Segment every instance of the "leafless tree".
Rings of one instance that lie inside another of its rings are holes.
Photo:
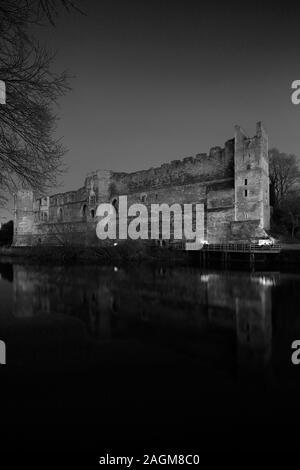
[[[270,182],[273,188],[274,198],[275,199],[274,204],[275,208],[280,207],[282,201],[286,198],[290,191],[296,192],[295,191],[300,188],[300,168],[299,166],[300,162],[299,158],[292,154],[288,154],[281,152],[278,149],[274,148],[269,150],[270,176]]]
[[[286,226],[290,231],[290,232],[293,239],[297,228],[298,231],[300,224],[300,195],[296,193],[289,193],[282,201],[281,205],[282,215],[283,213],[282,219]]]
[[[42,25],[46,22],[54,23],[60,7],[67,9],[77,8],[71,0],[5,0],[0,2],[0,79],[6,83],[6,104],[0,106],[0,201],[4,199],[4,194],[12,191],[21,186],[44,192],[51,186],[56,185],[57,177],[63,169],[62,158],[66,150],[60,141],[53,137],[53,133],[56,127],[57,117],[54,111],[54,106],[60,97],[64,95],[69,88],[69,75],[65,72],[58,74],[53,72],[51,68],[54,56],[31,36],[31,27],[35,25]]]

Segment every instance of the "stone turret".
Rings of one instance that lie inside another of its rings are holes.
[[[234,168],[234,187],[235,197],[234,220],[231,224],[232,241],[250,241],[252,242],[269,237],[265,231],[269,229],[270,222],[269,180],[268,141],[268,137],[260,121],[256,126],[256,132],[255,136],[250,138],[240,126],[235,126],[235,145]]]
[[[241,127],[235,126],[235,157],[234,162],[235,170],[234,174],[235,182],[235,221],[258,220],[260,228],[269,229],[270,219],[269,190],[269,174],[268,151],[268,138],[261,122],[257,122],[256,136],[250,138]]]
[[[111,194],[112,176],[112,171],[108,170],[98,170],[88,174],[85,180],[85,187],[87,191],[87,194],[91,194],[91,190],[96,199],[97,203],[101,203],[106,202],[110,199]]]
[[[14,246],[26,246],[32,244],[32,237],[34,230],[34,221],[35,217],[34,210],[34,196],[33,191],[27,190],[19,190],[14,197],[15,214],[14,215]]]

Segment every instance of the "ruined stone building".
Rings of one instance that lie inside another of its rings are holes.
[[[128,205],[139,202],[146,205],[166,203],[170,205],[174,203],[187,204],[203,203],[205,211],[204,238],[209,243],[220,243],[248,241],[266,237],[265,229],[269,228],[270,217],[269,186],[268,138],[262,124],[258,121],[254,137],[249,137],[241,127],[236,126],[234,137],[225,143],[224,148],[213,147],[208,154],[203,153],[180,160],[174,160],[159,167],[130,173],[121,173],[108,170],[97,170],[87,175],[83,187],[76,190],[45,197],[38,197],[32,191],[22,190],[15,195],[15,222],[14,245],[23,246],[42,244],[56,245],[66,243],[89,246],[103,244],[96,236],[96,227],[97,223],[96,210],[99,203],[110,202],[117,208],[119,195],[128,195]]]

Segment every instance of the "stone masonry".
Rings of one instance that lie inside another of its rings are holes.
[[[19,246],[29,246],[41,244],[50,245],[68,244],[86,246],[98,246],[102,243],[96,236],[96,211],[98,204],[110,202],[117,208],[119,195],[128,195],[128,205],[135,203],[142,203],[149,206],[153,203],[159,204],[163,203],[172,204],[203,203],[205,210],[205,240],[210,243],[247,242],[267,237],[266,231],[269,227],[270,218],[269,189],[268,139],[262,124],[258,121],[255,136],[250,138],[241,127],[235,126],[235,136],[224,144],[224,148],[218,147],[211,148],[208,154],[202,152],[194,157],[187,157],[182,160],[174,160],[159,167],[130,173],[118,173],[108,170],[97,170],[87,175],[83,187],[76,190],[45,197],[40,197],[29,190],[19,190],[15,197],[15,222],[14,245]]]

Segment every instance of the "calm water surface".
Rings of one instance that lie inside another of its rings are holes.
[[[37,400],[44,400],[42,406],[54,409],[49,397],[56,397],[56,405],[62,410],[71,409],[68,423],[76,416],[89,431],[88,418],[106,423],[105,434],[108,439],[123,439],[128,434],[128,422],[134,423],[135,439],[141,438],[140,429],[147,427],[148,439],[159,434],[161,439],[174,433],[178,437],[183,427],[191,433],[190,421],[206,422],[203,440],[210,433],[223,432],[225,436],[243,426],[251,433],[254,425],[256,434],[264,423],[293,418],[298,401],[300,368],[291,364],[291,342],[300,338],[300,275],[275,272],[255,272],[221,271],[187,267],[132,266],[128,267],[104,266],[41,266],[2,262],[0,266],[0,338],[7,343],[7,370],[44,372],[51,371],[63,375],[76,373],[76,379],[62,386],[62,379],[49,381],[47,387],[42,387],[43,379],[38,382]],[[18,402],[20,388],[26,390],[19,382],[14,388],[14,399]],[[91,372],[89,378],[84,374]]]
[[[46,338],[54,343],[65,335],[66,344],[72,337],[72,331],[90,342],[109,343],[113,347],[119,343],[127,343],[129,350],[132,346],[144,348],[154,356],[163,349],[162,361],[165,356],[176,359],[205,359],[205,365],[218,363],[237,371],[240,367],[265,368],[290,362],[291,342],[300,337],[300,275],[275,272],[261,272],[211,271],[185,267],[177,268],[145,266],[136,266],[128,268],[109,266],[40,266],[20,264],[0,263],[0,302],[1,306],[0,323],[3,336],[18,335],[18,330],[25,334],[27,327],[29,336],[40,328]],[[12,357],[17,364],[23,360],[12,352]]]

